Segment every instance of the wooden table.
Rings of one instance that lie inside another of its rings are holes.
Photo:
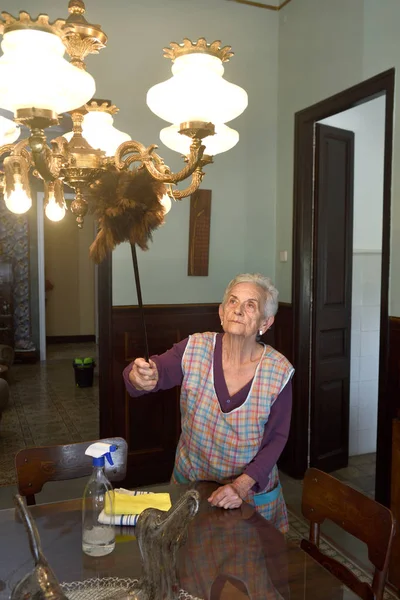
[[[188,539],[180,554],[179,568],[182,587],[187,591],[205,600],[284,600],[353,600],[357,597],[298,547],[285,541],[285,537],[247,505],[233,511],[211,508],[206,501],[213,484],[198,484],[202,499],[200,511],[189,527]],[[89,557],[81,552],[81,500],[74,500],[31,507],[42,541],[44,554],[61,582],[81,581],[85,579],[97,577],[121,577],[138,578],[141,572],[140,555],[133,528],[127,528],[118,531],[115,550],[109,556],[98,558]],[[6,599],[17,582],[31,569],[33,564],[23,525],[16,520],[14,509],[0,511],[0,599]],[[173,502],[185,490],[184,486],[166,486],[165,491],[170,491]]]

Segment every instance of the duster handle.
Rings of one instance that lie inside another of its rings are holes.
[[[144,357],[147,362],[149,362],[149,352],[147,334],[145,316],[142,299],[141,290],[137,257],[136,249],[136,245],[134,243],[130,243],[133,263],[135,280],[140,316],[143,336],[145,348],[145,355]]]

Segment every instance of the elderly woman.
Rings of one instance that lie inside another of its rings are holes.
[[[222,485],[210,495],[209,503],[227,509],[238,508],[245,500],[283,532],[288,530],[287,514],[279,479],[276,463],[286,443],[289,431],[292,399],[291,388],[292,366],[284,356],[257,340],[273,325],[278,303],[278,292],[269,279],[259,274],[241,274],[229,283],[218,311],[224,334],[206,332],[191,335],[160,356],[152,356],[148,363],[142,358],[137,359],[124,370],[124,380],[128,392],[132,397],[181,385],[181,409],[182,431],[177,450],[172,480],[177,483],[203,480],[216,481]]]

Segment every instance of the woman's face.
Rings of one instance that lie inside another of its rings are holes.
[[[233,335],[239,335],[247,338],[256,336],[260,329],[264,332],[273,324],[274,317],[265,318],[264,314],[265,300],[265,295],[262,289],[252,283],[239,283],[232,288],[227,298],[225,303],[220,305],[219,313],[223,326],[224,331]]]

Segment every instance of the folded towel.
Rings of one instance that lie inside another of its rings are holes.
[[[156,508],[161,510],[168,511],[171,507],[171,502],[169,493],[156,493],[136,491],[130,491],[122,489],[114,489],[114,503],[115,521],[118,521],[117,516],[136,516],[148,508]],[[105,516],[110,515],[111,513],[111,508],[109,499],[107,496],[104,512]]]
[[[114,524],[117,526],[136,526],[138,518],[141,515],[137,514],[126,514],[124,515],[115,515],[115,519]],[[104,510],[100,514],[98,520],[100,524],[107,525],[112,525],[112,519],[111,515],[107,515]]]

